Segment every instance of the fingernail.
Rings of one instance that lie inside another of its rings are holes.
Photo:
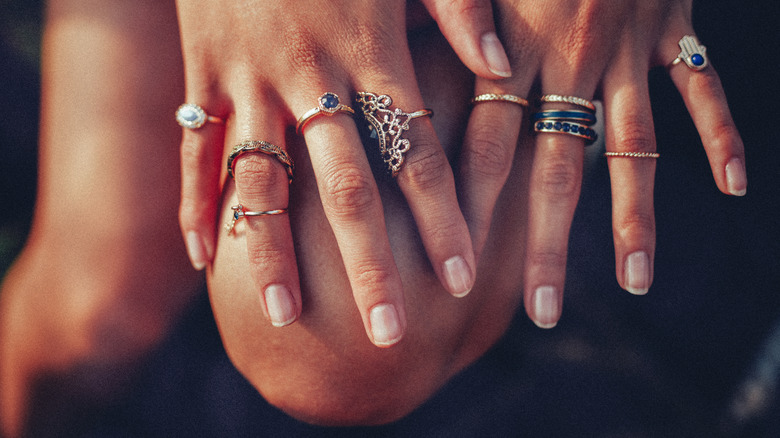
[[[191,231],[187,233],[186,240],[186,244],[187,250],[191,263],[196,270],[202,270],[206,267],[208,260],[207,250],[203,241],[195,231]]]
[[[282,327],[290,324],[296,320],[295,304],[291,294],[284,285],[274,284],[267,287],[264,292],[267,311],[272,325],[276,327]]]
[[[500,41],[495,33],[491,32],[481,36],[481,49],[488,65],[490,71],[499,76],[507,78],[511,76],[511,69],[509,61],[505,51]]]
[[[744,196],[746,193],[747,181],[745,167],[740,158],[733,158],[728,162],[726,166],[727,188],[732,195],[739,196]]]
[[[631,293],[637,295],[643,295],[648,292],[650,284],[650,261],[648,255],[644,252],[638,251],[631,254],[626,258],[624,270],[625,282],[626,290]]]
[[[471,270],[465,260],[460,256],[455,256],[444,262],[444,274],[450,293],[456,297],[462,297],[468,294],[473,286],[473,278]]]
[[[540,286],[535,290],[533,300],[534,317],[533,321],[538,327],[547,329],[555,327],[559,318],[559,303],[557,290],[552,286]]]
[[[379,346],[388,346],[394,344],[400,340],[402,336],[402,329],[398,313],[394,305],[390,304],[380,304],[375,306],[370,310],[369,317],[371,328],[370,328],[373,339],[373,343]]]

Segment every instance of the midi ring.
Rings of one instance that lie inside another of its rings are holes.
[[[405,112],[398,108],[391,110],[392,98],[388,95],[379,95],[368,92],[358,92],[356,101],[370,125],[371,136],[378,139],[382,158],[393,177],[397,176],[404,161],[404,155],[411,147],[410,140],[402,138],[403,132],[409,129],[409,121],[419,117],[432,116],[434,111],[428,109],[424,109],[410,113]]]
[[[507,102],[514,103],[523,107],[528,107],[529,103],[527,100],[515,95],[509,94],[501,94],[487,93],[485,94],[481,94],[471,99],[471,103],[474,104],[484,102],[499,101],[503,101]]]
[[[566,103],[581,107],[586,109],[591,112],[595,112],[596,108],[594,104],[589,100],[582,98],[574,96],[566,96],[554,94],[548,94],[540,97],[540,103]]]
[[[251,216],[263,216],[284,214],[288,212],[288,208],[263,211],[250,211],[246,210],[244,206],[239,203],[239,204],[232,206],[231,209],[234,210],[233,216],[230,222],[225,224],[226,229],[228,234],[231,233],[237,221],[243,218]]]
[[[691,35],[686,35],[681,38],[678,43],[680,47],[681,51],[670,65],[673,66],[683,61],[691,70],[699,71],[707,67],[709,63],[706,53],[706,47],[700,44],[697,38]]]
[[[355,111],[349,106],[341,104],[338,95],[331,92],[327,92],[318,97],[318,106],[309,110],[298,119],[296,127],[296,132],[300,134],[307,123],[311,121],[312,118],[319,115],[331,116],[338,112],[343,112],[354,115]]]
[[[263,141],[248,140],[234,146],[228,157],[227,164],[227,168],[229,176],[235,178],[234,163],[241,154],[252,152],[258,152],[273,156],[284,166],[288,176],[288,182],[292,183],[293,177],[294,165],[290,156],[283,150],[279,147],[270,143]]]
[[[221,124],[225,124],[225,120],[219,117],[208,115],[199,105],[188,103],[180,105],[175,114],[175,117],[178,124],[184,128],[191,129],[197,129],[204,125],[207,122]]]
[[[637,158],[651,158],[656,159],[660,157],[660,154],[655,152],[605,152],[603,155],[606,157],[614,157]]]

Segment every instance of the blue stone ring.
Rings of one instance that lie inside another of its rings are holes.
[[[201,107],[195,104],[185,103],[177,109],[175,117],[178,124],[184,128],[191,129],[197,129],[203,126],[206,122],[224,124],[225,120],[219,117],[211,116],[206,113]]]
[[[672,66],[677,64],[683,62],[691,69],[695,71],[699,71],[707,67],[709,63],[706,53],[706,47],[700,44],[695,36],[687,35],[682,37],[678,43],[681,49],[680,53],[677,57],[671,64]]]
[[[327,92],[318,97],[318,106],[306,112],[297,120],[296,131],[298,134],[302,134],[304,126],[311,121],[315,117],[320,115],[331,116],[339,112],[343,112],[354,115],[355,111],[349,106],[341,104],[338,95],[331,92]]]

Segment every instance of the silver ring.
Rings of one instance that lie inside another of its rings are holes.
[[[209,115],[198,105],[189,103],[185,103],[180,106],[175,113],[175,117],[178,124],[184,128],[191,129],[197,129],[203,126],[207,122],[221,124],[225,124],[225,120],[219,117]]]
[[[296,126],[296,132],[300,134],[307,123],[316,116],[320,115],[331,116],[338,112],[343,112],[354,115],[355,111],[349,106],[341,104],[337,94],[331,92],[327,92],[318,97],[318,106],[309,110],[298,119]]]
[[[671,64],[670,67],[683,62],[690,68],[695,71],[699,71],[705,68],[710,64],[706,52],[706,47],[700,44],[697,38],[691,35],[686,35],[681,38],[678,43],[680,47],[681,51]]]
[[[392,98],[388,95],[378,95],[368,92],[358,92],[356,100],[372,130],[372,136],[376,135],[379,142],[381,156],[392,176],[397,176],[404,161],[404,155],[411,147],[410,140],[402,138],[403,132],[409,129],[409,121],[421,117],[434,115],[431,109],[423,109],[411,113],[407,113],[398,108],[391,110]]]
[[[232,206],[231,209],[234,210],[233,216],[231,221],[225,225],[228,235],[232,232],[236,222],[241,219],[250,216],[263,216],[284,214],[288,212],[288,208],[263,211],[250,211],[246,210],[244,206],[239,203],[239,204]]]

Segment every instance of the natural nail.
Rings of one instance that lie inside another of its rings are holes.
[[[497,75],[505,78],[511,76],[511,69],[509,61],[503,46],[495,33],[491,32],[481,36],[481,49],[482,51],[490,71]]]
[[[271,323],[276,327],[282,327],[290,324],[295,321],[297,317],[296,312],[295,303],[291,294],[284,285],[274,284],[267,287],[264,293],[267,311]]]
[[[745,168],[741,159],[737,158],[733,158],[728,162],[726,166],[727,188],[732,195],[738,196],[742,196],[746,194],[747,181]]]
[[[560,314],[558,294],[556,288],[552,286],[540,286],[535,290],[533,298],[534,319],[533,320],[536,325],[541,328],[551,328],[556,326]]]
[[[648,292],[650,285],[650,261],[648,255],[644,252],[638,251],[629,255],[626,259],[624,268],[625,286],[627,291],[636,295],[643,295]]]
[[[203,241],[195,231],[189,231],[186,236],[186,244],[187,250],[191,263],[196,270],[201,270],[205,268],[208,262],[207,250]]]
[[[473,276],[471,270],[462,256],[455,256],[444,262],[444,274],[450,293],[456,297],[462,297],[468,294],[473,286]]]
[[[381,346],[389,346],[399,341],[403,335],[402,328],[397,310],[393,304],[378,304],[371,309],[369,313],[370,326],[374,344]]]

